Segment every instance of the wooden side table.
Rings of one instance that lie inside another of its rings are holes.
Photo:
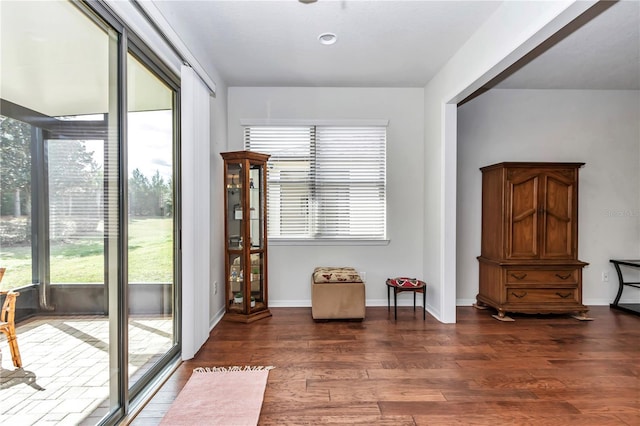
[[[426,283],[415,278],[399,277],[394,278],[389,278],[386,280],[388,301],[388,311],[390,311],[390,291],[393,287],[394,295],[394,317],[397,321],[397,294],[402,292],[409,291],[413,292],[413,301],[414,313],[416,308],[416,293],[422,293],[423,297],[423,320],[426,320]]]

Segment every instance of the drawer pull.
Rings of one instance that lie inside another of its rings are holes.
[[[556,292],[556,296],[557,295],[561,298],[565,299],[571,296],[573,294],[570,292],[565,294],[559,293],[561,292]]]
[[[556,275],[555,273],[556,276],[562,280],[565,280],[573,275],[571,273],[569,273],[566,275],[564,275],[564,276],[557,273]]]
[[[523,294],[518,294],[514,292],[512,292],[512,295],[516,297],[517,298],[524,298],[527,294],[526,290],[525,292],[521,293]]]
[[[511,276],[517,279],[517,280],[521,280],[525,278],[527,275],[526,273],[518,275],[517,275],[513,273],[511,273]]]

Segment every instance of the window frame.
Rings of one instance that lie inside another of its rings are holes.
[[[388,187],[386,166],[387,156],[388,120],[380,119],[348,120],[280,120],[276,119],[260,120],[239,120],[242,128],[244,149],[250,150],[247,134],[247,128],[254,127],[310,127],[311,143],[317,143],[316,129],[320,127],[384,127],[384,138],[383,147],[384,155],[382,159],[384,199],[382,208],[384,212],[382,237],[333,236],[329,237],[305,236],[268,236],[270,245],[280,246],[329,245],[388,245],[389,241],[388,234]],[[315,186],[315,174],[311,172],[312,188],[310,192],[313,193],[313,186]],[[314,155],[311,161],[315,161],[318,155]],[[316,223],[312,227],[319,227]],[[317,214],[314,210],[311,215]]]

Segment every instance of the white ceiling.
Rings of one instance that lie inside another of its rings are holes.
[[[500,1],[394,1],[322,0],[308,4],[293,0],[269,1],[160,1],[153,2],[195,55],[212,55],[216,67],[229,86],[344,86],[423,87],[483,22],[499,5]],[[325,32],[337,34],[337,42],[330,46],[321,45],[316,37]]]
[[[110,84],[110,49],[114,49],[117,41],[96,25],[71,3],[62,1],[33,2],[0,0],[0,64],[5,64],[0,77],[0,98],[49,116],[80,115],[104,113],[109,112]],[[137,111],[170,109],[172,100],[171,92],[162,82],[131,56],[128,70],[131,89],[128,98],[128,111]]]
[[[432,77],[502,2],[496,1],[423,1],[321,0],[307,4],[294,0],[235,0],[171,1],[162,0],[153,2],[196,56],[209,58],[228,86],[424,87]],[[551,42],[521,63],[511,76],[494,80],[495,87],[536,89],[557,88],[586,89],[640,89],[640,1],[626,0],[614,4],[598,5],[579,23]],[[332,46],[321,45],[316,38],[323,32],[334,32],[339,40]]]
[[[640,2],[636,0],[617,2],[602,2],[591,9],[522,61],[527,65],[517,64],[520,68],[494,87],[512,89],[522,88],[565,89],[579,89],[640,90]]]

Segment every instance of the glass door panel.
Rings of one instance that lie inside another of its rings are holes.
[[[250,172],[250,190],[249,200],[251,217],[250,219],[251,248],[259,248],[263,247],[263,237],[262,233],[263,225],[262,221],[263,213],[263,204],[261,187],[262,168],[261,166],[251,165]]]
[[[258,252],[256,253],[251,253],[251,275],[250,273],[252,303],[251,305],[252,311],[264,309],[265,305],[264,296],[264,290],[263,260],[263,252]]]
[[[3,240],[11,239],[11,257],[16,261],[6,275],[7,284],[21,288],[16,310],[29,313],[30,319],[17,325],[27,330],[18,334],[23,367],[18,373],[28,375],[30,383],[43,385],[16,390],[16,386],[0,386],[0,400],[7,401],[18,394],[22,400],[0,411],[0,416],[11,410],[13,417],[28,423],[96,423],[104,416],[122,407],[118,340],[111,338],[120,334],[116,300],[119,294],[119,240],[118,155],[118,124],[117,103],[119,34],[80,2],[54,1],[34,2],[1,2],[0,27],[0,85],[2,114],[15,120],[2,120],[2,146],[0,172],[2,183],[2,216],[10,214],[10,228],[1,227]],[[65,418],[55,414],[54,407],[70,407]],[[2,361],[2,372],[7,368],[5,355]]]
[[[235,312],[239,313],[243,312],[245,292],[244,291],[244,267],[241,253],[234,253],[229,255],[230,272],[228,285],[230,290],[229,310]]]
[[[243,195],[242,180],[242,164],[235,164],[228,164],[227,171],[227,183],[226,185],[228,201],[227,206],[229,210],[227,213],[227,234],[229,237],[229,248],[234,249],[241,249],[244,243],[241,238],[243,226],[243,222],[242,199]]]
[[[243,245],[247,243],[242,239],[243,221],[244,220],[242,206],[243,189],[242,180],[242,163],[229,163],[227,166],[226,185],[227,197],[227,229],[229,253],[228,252],[229,272],[227,285],[229,289],[227,293],[230,300],[227,301],[230,311],[235,312],[243,312],[244,306],[245,288],[244,283],[245,275],[242,252]]]
[[[250,164],[249,176],[250,186],[249,202],[251,214],[250,228],[251,242],[251,252],[250,256],[251,262],[251,275],[250,273],[252,301],[251,310],[256,311],[261,310],[265,308],[264,263],[264,236],[263,232],[265,228],[264,219],[264,209],[263,172],[264,164]]]
[[[174,91],[130,52],[127,59],[128,100],[127,126],[128,180],[128,346],[129,362],[128,367],[129,387],[134,386],[176,344],[175,319],[175,252],[174,237],[176,228],[174,210]]]

